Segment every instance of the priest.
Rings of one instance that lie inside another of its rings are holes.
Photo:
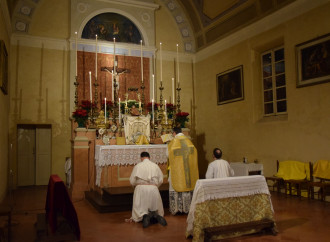
[[[130,177],[130,181],[131,185],[135,187],[133,198],[133,202],[132,215],[131,220],[138,222],[142,221],[144,228],[148,227],[154,221],[159,223],[164,226],[168,224],[163,217],[164,213],[162,200],[158,188],[163,182],[163,174],[161,170],[158,165],[150,161],[150,156],[148,152],[142,152],[140,156],[142,161],[134,167]]]
[[[169,156],[169,167],[168,165],[169,173],[169,207],[171,214],[182,213],[188,213],[189,211],[191,201],[193,192],[196,182],[199,178],[198,165],[197,155],[197,151],[190,139],[185,136],[182,132],[180,127],[173,128],[173,133],[174,139],[170,142],[168,146]]]

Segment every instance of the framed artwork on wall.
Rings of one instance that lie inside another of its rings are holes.
[[[0,40],[0,80],[0,87],[3,92],[5,95],[8,94],[8,55],[5,44],[3,40]]]
[[[217,104],[219,105],[237,101],[245,99],[244,98],[243,77],[243,65],[236,67],[221,73],[217,74],[216,78],[217,86]]]
[[[312,40],[296,45],[297,69],[297,87],[302,87],[321,83],[330,81],[330,33]]]

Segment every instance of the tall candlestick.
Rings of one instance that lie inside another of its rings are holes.
[[[105,111],[105,126],[106,124],[106,116],[107,112],[106,107],[106,98],[104,99],[105,101],[105,109],[104,107]]]
[[[177,43],[177,64],[178,78],[178,84],[180,82],[180,78],[179,67],[179,60],[178,47],[179,46]]]
[[[143,84],[143,53],[142,46],[143,42],[144,41],[140,40],[141,46],[140,44],[141,50],[141,80]]]
[[[167,124],[167,104],[166,106],[167,101],[165,99],[165,124]]]
[[[90,100],[92,104],[92,86],[91,75],[91,71],[89,71],[89,75],[90,87]]]
[[[162,43],[160,43],[160,81],[162,84]]]
[[[155,99],[155,87],[154,74],[152,76],[152,89],[153,87],[152,92],[152,99]]]
[[[116,75],[116,64],[115,61],[116,63],[115,56],[116,56],[115,52],[116,54],[115,49],[115,38],[113,38],[114,46],[114,59],[113,60],[114,72]]]
[[[96,59],[95,62],[95,80],[97,80],[97,59],[98,51],[97,40],[98,38],[96,34],[96,44],[95,59]]]
[[[78,68],[77,65],[78,65],[77,63],[78,61],[78,57],[76,56],[78,56],[77,41],[77,32],[75,32],[75,36],[76,34],[75,39],[75,47],[76,61],[76,71],[75,76],[77,76],[78,69],[77,71]]]
[[[119,125],[121,122],[121,111],[120,98],[119,99]]]
[[[152,99],[152,111],[153,123],[154,125],[154,99]]]
[[[112,69],[112,101],[114,104],[114,72]]]
[[[174,82],[174,78],[172,78],[172,102],[174,106],[175,96],[175,94],[174,96],[175,92],[175,87]]]

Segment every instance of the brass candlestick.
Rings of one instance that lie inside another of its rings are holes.
[[[176,88],[178,95],[177,96],[177,100],[176,109],[177,113],[181,112],[180,105],[180,94],[181,88],[180,87],[180,83],[178,83],[178,87]]]
[[[78,78],[78,76],[75,76],[75,80],[74,84],[75,88],[75,99],[74,104],[75,102],[75,107],[77,110],[78,106],[78,102],[79,104],[78,97],[78,91],[77,89],[79,85]]]

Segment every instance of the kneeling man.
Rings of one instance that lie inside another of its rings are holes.
[[[132,186],[136,186],[134,191],[133,202],[132,215],[131,219],[136,222],[139,222],[143,220],[143,227],[148,227],[152,223],[157,222],[164,226],[167,224],[164,218],[163,219],[164,213],[163,204],[158,188],[163,182],[163,174],[161,170],[158,165],[150,161],[150,156],[148,152],[142,152],[140,156],[142,162],[135,166],[130,177],[130,182]]]

